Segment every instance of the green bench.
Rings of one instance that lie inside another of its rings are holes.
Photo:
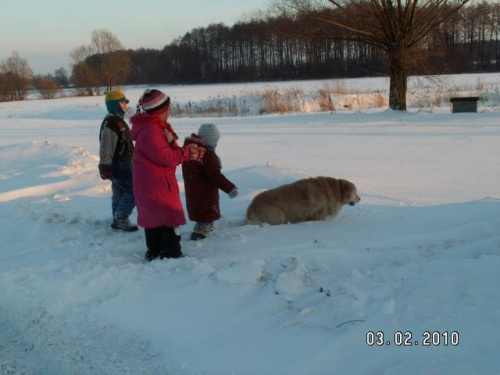
[[[452,113],[471,112],[477,112],[477,103],[479,99],[479,97],[454,97],[449,100],[452,104]]]

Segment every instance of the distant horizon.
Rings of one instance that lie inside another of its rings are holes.
[[[154,1],[150,3],[148,8],[139,8],[134,4],[124,4],[116,0],[110,0],[104,3],[94,0],[69,5],[64,0],[53,0],[41,3],[35,0],[27,0],[22,3],[13,3],[3,6],[5,14],[9,14],[9,18],[2,21],[0,25],[0,61],[4,61],[14,52],[18,52],[22,58],[27,60],[35,75],[53,74],[55,70],[62,67],[70,71],[72,63],[70,56],[71,51],[80,46],[89,44],[93,30],[106,29],[118,38],[125,48],[134,50],[142,48],[161,49],[194,28],[205,27],[213,23],[223,23],[229,26],[244,19],[245,15],[270,7],[270,0],[220,0],[209,3],[201,3],[197,0],[185,0],[180,4],[174,0]],[[19,24],[28,25],[20,30]],[[30,12],[26,13],[28,7]]]

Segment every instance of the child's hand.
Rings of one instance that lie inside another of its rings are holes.
[[[238,194],[238,189],[235,187],[232,191],[228,193],[228,195],[231,199],[236,197]]]

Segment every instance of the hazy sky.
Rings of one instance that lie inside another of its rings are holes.
[[[260,9],[265,10],[271,4],[271,0],[100,0],[25,0],[21,1],[1,0],[0,9],[0,61],[5,61],[15,50],[28,61],[35,74],[53,73],[56,68],[65,67],[69,72],[71,61],[69,55],[72,50],[81,45],[90,44],[91,32],[97,29],[106,29],[112,32],[126,48],[162,48],[176,38],[197,27],[205,27],[212,23],[224,23],[229,26],[242,19],[244,15],[252,13]]]

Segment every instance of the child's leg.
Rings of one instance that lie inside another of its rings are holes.
[[[158,227],[156,228],[145,228],[145,232],[146,244],[148,249],[145,258],[150,261],[157,258],[163,259],[164,258],[178,258],[183,256],[180,243],[181,236],[177,234],[175,228],[163,227]]]
[[[150,261],[159,257],[161,246],[161,227],[157,228],[145,228],[145,238],[147,247],[147,251],[145,256],[146,260]]]
[[[116,183],[112,182],[112,215],[114,219],[116,211],[116,210],[120,201],[122,193],[121,189],[119,187]]]
[[[135,206],[135,203],[133,193],[133,189],[132,172],[129,163],[125,162],[113,162],[113,177],[112,181],[113,189],[113,195],[112,202],[114,214],[119,214],[124,217],[128,218]]]
[[[165,227],[161,227],[162,231],[161,232],[161,247],[159,255],[160,259],[167,258],[179,258],[183,256],[181,249],[181,243],[180,245],[181,237],[176,229],[176,228]]]

